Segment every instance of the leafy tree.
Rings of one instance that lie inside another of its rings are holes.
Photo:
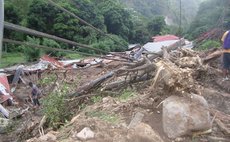
[[[149,22],[147,27],[150,32],[153,36],[158,35],[160,35],[166,28],[166,24],[163,16],[156,16],[153,20]]]
[[[52,6],[45,2],[46,1],[40,0],[37,0],[33,1],[28,11],[29,15],[27,19],[28,25],[26,25],[30,28],[43,32],[47,33],[54,34],[54,30],[53,26],[56,22],[55,19],[60,12]]]
[[[133,22],[132,22],[130,13],[121,6],[121,4],[116,1],[110,0],[103,0],[99,1],[95,1],[98,2],[98,7],[101,11],[104,17],[105,23],[108,33],[115,34],[125,39],[125,40],[129,40],[129,37],[131,37],[133,33]]]
[[[39,59],[41,52],[41,50],[37,48],[29,47],[23,45],[21,46],[17,47],[24,51],[26,60],[29,61],[37,61],[35,60]],[[33,44],[40,44],[40,39],[28,36],[27,35],[26,41]]]
[[[187,33],[191,36],[188,36],[193,39],[197,37],[202,33],[207,31],[213,28],[221,28],[223,25],[226,28],[230,27],[230,25],[228,25],[228,23],[230,20],[230,16],[228,13],[230,5],[228,0],[223,0],[219,1],[213,0],[205,0],[200,6],[197,15],[191,25]],[[224,17],[224,23],[222,20]]]
[[[42,45],[43,45],[54,48],[61,48],[60,44],[53,40],[45,38],[44,37],[42,41]],[[58,57],[62,57],[60,56],[66,55],[62,52],[50,50],[45,50],[45,53],[51,56]]]
[[[106,52],[118,52],[125,51],[127,49],[128,45],[128,43],[123,39],[118,36],[114,35],[110,35],[110,37],[111,37],[115,40],[109,39],[111,38],[105,37],[101,38],[99,41],[91,45],[95,48],[97,48],[105,51]]]
[[[9,3],[7,3],[6,2],[4,11],[5,17],[5,21],[16,24],[20,24],[20,23],[22,20],[22,18],[19,14],[16,8],[13,4]],[[16,39],[20,40],[23,39],[23,34],[12,31],[13,30],[4,29],[4,36],[5,38]],[[10,46],[13,48],[9,48],[8,51],[12,51],[17,50],[14,46]]]

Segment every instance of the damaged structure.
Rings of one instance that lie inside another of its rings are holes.
[[[207,94],[203,84],[207,85],[213,75],[220,76],[219,70],[208,64],[217,59],[222,53],[217,49],[208,51],[201,54],[188,48],[191,44],[182,39],[158,41],[158,40],[147,44],[142,47],[137,45],[129,49],[134,52],[118,53],[114,53],[103,58],[90,58],[70,60],[57,60],[46,55],[40,58],[39,62],[33,65],[28,65],[18,66],[1,69],[2,76],[0,82],[5,90],[1,89],[4,95],[0,100],[6,101],[7,92],[15,93],[12,98],[20,101],[20,96],[17,92],[21,85],[17,86],[18,82],[26,87],[31,80],[39,82],[39,79],[49,76],[53,73],[57,77],[51,83],[40,88],[44,90],[50,84],[52,89],[48,88],[45,92],[44,99],[49,95],[48,91],[57,90],[62,82],[73,84],[74,87],[71,93],[68,93],[65,99],[68,104],[76,104],[80,107],[82,103],[98,95],[98,93],[94,93],[95,90],[100,92],[99,94],[108,94],[108,92],[119,96],[119,91],[128,88],[137,88],[138,96],[132,100],[125,102],[121,102],[111,97],[100,95],[103,99],[98,105],[97,103],[90,108],[85,110],[78,109],[71,107],[71,111],[76,109],[77,116],[72,119],[69,123],[62,125],[64,131],[68,129],[75,130],[66,141],[86,140],[95,139],[95,141],[101,141],[102,131],[108,139],[116,138],[116,141],[131,141],[135,138],[153,141],[153,139],[164,142],[180,138],[184,141],[189,141],[188,135],[197,136],[199,140],[204,139],[208,140],[217,138],[228,139],[227,135],[219,135],[219,129],[228,134],[230,121],[227,107],[229,103],[225,101],[226,107],[219,109],[217,104],[209,97],[217,92]],[[44,128],[48,116],[40,116],[37,120],[33,121],[26,126],[21,132],[22,137],[30,142],[45,141],[51,139],[57,142],[59,138],[64,137],[63,133],[53,132]],[[108,124],[97,120],[96,122],[89,116],[96,116],[100,118],[104,113],[100,111],[104,111],[118,115],[124,115],[125,121],[119,122],[123,125]],[[30,103],[24,101],[25,104],[17,115],[10,116],[12,112],[8,110],[6,105],[0,105],[0,111],[4,118],[14,118],[30,112],[27,106],[31,107]],[[114,55],[115,54],[127,55],[127,59],[124,63],[124,59]],[[32,135],[27,138],[23,132],[28,132]],[[152,120],[152,114],[159,117],[159,119]],[[229,94],[225,94],[222,98],[229,99]],[[134,118],[125,115],[128,111]],[[90,134],[82,136],[83,131]],[[130,57],[135,60],[131,62],[128,58]],[[200,135],[208,135],[205,139]],[[160,135],[158,129],[165,135]],[[155,128],[158,122],[159,121],[159,127]],[[24,87],[25,94],[28,89]],[[81,78],[78,83],[76,78]],[[125,123],[130,121],[130,125]],[[117,137],[118,133],[122,137]],[[73,123],[76,127],[72,128]],[[12,99],[9,96],[7,100]],[[93,124],[93,127],[88,124]],[[109,129],[105,131],[104,128]]]

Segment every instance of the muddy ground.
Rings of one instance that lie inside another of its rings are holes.
[[[162,122],[162,105],[159,104],[166,98],[174,94],[168,90],[164,90],[160,88],[155,89],[151,89],[152,81],[145,81],[147,82],[140,83],[130,86],[124,90],[120,90],[109,92],[101,92],[100,88],[93,91],[91,94],[96,96],[92,97],[89,96],[75,102],[78,104],[69,110],[74,112],[73,119],[77,116],[76,120],[71,122],[71,119],[58,130],[54,131],[51,129],[44,126],[45,133],[51,133],[56,137],[57,141],[69,142],[80,141],[75,139],[74,135],[85,127],[90,127],[96,134],[96,138],[88,141],[92,142],[131,141],[148,141],[148,140],[138,135],[131,135],[127,127],[137,112],[144,114],[142,122],[148,124],[161,138],[165,142],[179,141],[186,142],[206,142],[213,141],[212,137],[219,137],[224,139],[222,140],[230,141],[230,137],[223,133],[219,127],[217,126],[215,120],[213,123],[212,133],[203,135],[195,135],[186,136],[177,140],[169,139],[163,131]],[[217,71],[200,72],[194,76],[197,86],[199,86],[199,93],[208,101],[210,108],[220,111],[227,115],[230,115],[230,81],[222,81],[222,77],[220,71],[216,70]],[[40,84],[40,86],[44,91],[44,95],[42,99],[45,99],[49,93],[62,83],[70,84],[70,92],[75,92],[79,86],[90,81],[111,70],[120,67],[120,62],[112,62],[104,68],[98,67],[88,68],[81,70],[75,70],[67,72],[67,78],[63,80],[63,73],[57,73],[59,78],[53,80],[47,84]],[[40,109],[35,111],[31,109],[20,118],[13,120],[13,124],[14,124],[7,134],[0,135],[0,141],[3,142],[26,141],[27,139],[31,139],[31,141],[40,141],[37,139],[39,135],[37,126],[33,128],[29,128],[32,124],[39,123],[44,114],[43,115],[42,106]],[[19,97],[21,101],[20,105],[10,109],[31,107],[31,102],[27,102],[24,100],[28,100],[28,95],[31,91],[25,85],[20,84],[17,89],[15,95]],[[43,78],[54,76],[55,72],[47,72],[42,75]],[[38,84],[40,83],[34,75],[29,77],[30,80],[35,80]],[[215,117],[215,113],[211,113],[213,119]],[[85,107],[81,107],[83,103]],[[226,122],[229,126],[230,122]]]

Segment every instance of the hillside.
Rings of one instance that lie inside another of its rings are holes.
[[[191,25],[187,34],[190,35],[190,38],[195,38],[201,34],[215,28],[221,28],[222,30],[226,30],[230,28],[230,14],[229,16],[230,8],[229,10],[230,5],[229,0],[215,1],[217,0],[207,0],[200,5],[200,6],[197,14]],[[212,6],[216,5],[215,6],[215,7]]]
[[[138,12],[142,15],[146,17],[151,18],[157,15],[162,15],[166,17],[167,17],[167,24],[172,25],[178,25],[179,23],[179,11],[180,5],[179,1],[171,0],[163,0],[165,1],[159,0],[141,0],[143,1],[135,0],[121,0],[119,1],[127,6],[127,7],[132,9]],[[188,26],[188,25],[196,15],[199,5],[203,0],[182,0],[182,23],[184,27]]]

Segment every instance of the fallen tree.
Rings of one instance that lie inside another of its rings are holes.
[[[152,88],[154,88],[158,81],[159,85],[159,81],[170,88],[174,88],[174,90],[182,92],[187,91],[196,90],[193,88],[194,84],[193,76],[194,72],[201,70],[205,70],[209,69],[204,65],[215,59],[221,55],[219,50],[215,50],[209,51],[209,56],[200,57],[199,53],[192,50],[180,47],[184,45],[184,40],[182,40],[168,47],[162,47],[162,51],[158,52],[155,54],[146,54],[141,60],[131,63],[124,63],[122,67],[114,70],[96,79],[91,81],[83,86],[79,87],[76,93],[72,94],[72,96],[80,96],[91,91],[91,90],[102,86],[102,90],[107,90],[118,89],[127,85],[149,80],[154,78]]]

